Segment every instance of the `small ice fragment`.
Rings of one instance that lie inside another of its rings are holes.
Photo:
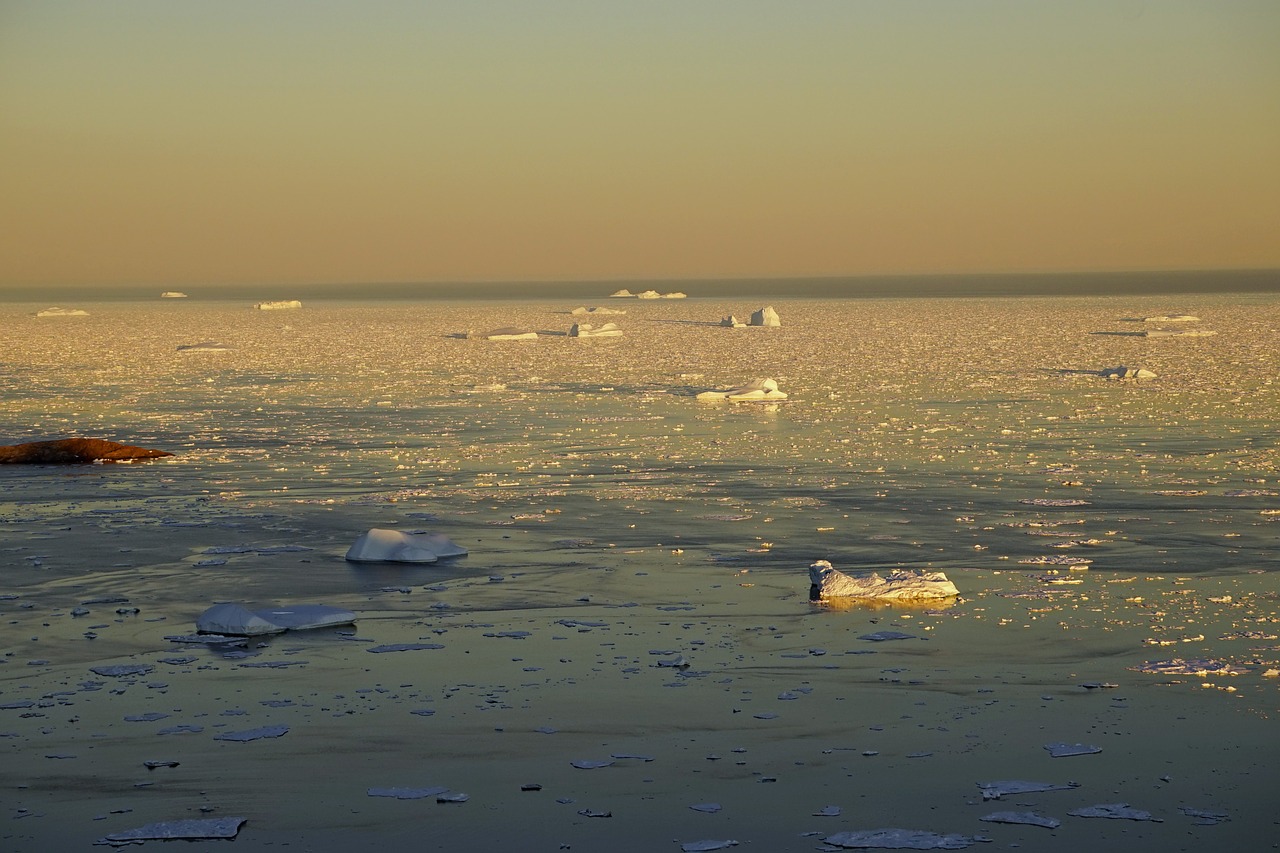
[[[895,631],[878,631],[878,632],[862,635],[857,639],[876,642],[895,640],[917,639],[917,636]]]
[[[1053,829],[1062,825],[1059,820],[1029,812],[1018,812],[1005,811],[989,814],[978,819],[987,822],[1030,825]]]
[[[215,735],[214,739],[218,740],[238,742],[247,742],[260,739],[278,738],[289,732],[289,727],[285,725],[272,725],[249,730],[245,730],[237,732],[228,732]]]
[[[1130,808],[1127,803],[1116,803],[1114,804],[1103,804],[1072,810],[1067,813],[1073,816],[1095,818],[1126,819],[1138,821],[1145,821],[1162,822],[1162,819],[1153,817],[1150,812]]]
[[[578,814],[586,817],[607,818],[611,818],[613,814],[609,811],[602,811],[583,808],[585,809],[579,809]]]
[[[123,664],[121,665],[107,665],[95,667],[90,667],[90,671],[102,676],[113,677],[122,677],[126,676],[147,674],[154,670],[154,666],[143,664]]]
[[[1228,813],[1224,812],[1205,810],[1185,806],[1180,808],[1180,811],[1189,817],[1194,818],[1194,825],[1215,825],[1221,822],[1228,821],[1230,818]]]
[[[439,795],[435,798],[437,803],[446,804],[452,803],[459,804],[467,802],[470,798],[468,794],[459,792],[447,792]]]
[[[175,839],[190,840],[223,839],[235,838],[246,819],[241,817],[225,817],[227,818],[189,819],[151,823],[138,828],[108,835],[95,841],[95,845],[115,845],[128,844],[149,840],[170,840]]]
[[[156,733],[160,735],[183,734],[194,734],[203,732],[203,727],[198,725],[184,724],[177,725],[160,730]]]
[[[706,853],[706,851],[715,851],[737,846],[739,842],[735,840],[699,840],[701,841],[686,842],[681,844],[681,849],[682,853]]]
[[[422,788],[390,787],[386,788],[375,787],[367,789],[367,795],[371,797],[382,797],[403,800],[421,799],[440,796],[447,793],[449,788],[441,786]]]
[[[1069,789],[1078,787],[1078,783],[1059,784],[1042,782],[1015,780],[1001,780],[1003,781],[983,782],[977,783],[982,792],[983,800],[997,800],[1007,794],[1013,794],[1034,793]]]
[[[692,810],[704,813],[716,813],[722,810],[722,805],[718,803],[703,803],[691,805],[689,808]]]
[[[144,766],[150,770],[161,768],[170,768],[179,766],[180,763],[176,761],[166,760],[150,760],[144,762]]]
[[[1079,755],[1094,754],[1102,752],[1101,748],[1095,746],[1084,744],[1050,743],[1043,747],[1049,752],[1051,757],[1067,757]]]
[[[125,715],[124,720],[128,722],[151,722],[166,718],[171,715],[159,712],[146,712],[148,713],[133,715]]]
[[[842,832],[822,839],[826,844],[849,849],[864,849],[871,848],[923,850],[936,849],[957,850],[966,848],[977,842],[987,840],[982,838],[953,834],[942,835],[926,831],[889,828],[883,829]]]
[[[426,650],[443,649],[445,645],[434,643],[399,643],[397,644],[388,644],[372,647],[366,650],[371,653],[382,653],[421,650]]]
[[[344,559],[353,562],[386,562],[433,563],[442,558],[468,555],[467,550],[457,545],[441,534],[411,533],[387,529],[373,528],[360,536],[348,550]]]
[[[610,766],[614,763],[612,760],[592,760],[581,759],[571,761],[570,765],[578,769],[597,769]]]
[[[640,754],[624,753],[613,753],[610,757],[616,760],[637,760],[645,762],[651,762],[655,760],[653,756]]]
[[[839,816],[842,811],[839,806],[829,805],[813,813],[813,816],[827,816],[832,817]]]

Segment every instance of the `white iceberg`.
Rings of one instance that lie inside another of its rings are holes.
[[[696,399],[706,401],[716,401],[727,400],[733,402],[775,401],[787,399],[787,394],[779,390],[776,381],[770,378],[754,379],[744,385],[729,389],[711,390],[702,392],[697,395]]]
[[[303,306],[300,300],[278,300],[276,301],[267,301],[256,303],[253,307],[259,310],[272,310],[295,309],[299,309]]]
[[[38,311],[35,316],[40,317],[54,317],[89,316],[89,312],[81,309],[71,309],[54,306],[49,308]]]
[[[661,294],[654,290],[647,290],[635,295],[638,299],[656,299],[663,298]]]
[[[735,315],[729,315],[721,319],[720,326],[730,328],[741,328],[747,325],[739,320]]]
[[[569,337],[617,337],[623,335],[623,330],[614,323],[610,322],[594,328],[591,324],[573,324],[569,332]]]
[[[818,560],[809,567],[809,575],[811,583],[811,600],[825,600],[831,598],[857,598],[887,600],[912,600],[954,597],[960,595],[957,588],[942,572],[895,570],[884,576],[874,572],[866,576],[856,578],[835,569],[828,560]]]
[[[767,306],[754,312],[750,319],[750,326],[773,327],[781,327],[780,319],[775,309],[771,306]]]
[[[302,605],[254,611],[232,602],[225,602],[210,607],[199,616],[196,623],[198,633],[237,636],[253,636],[283,633],[289,630],[302,630],[353,623],[357,617],[352,611],[324,605]]]
[[[179,291],[165,291],[160,294],[161,298],[189,298],[187,293]]]
[[[667,299],[682,299],[687,298],[687,294],[683,292],[675,291],[677,292],[670,292],[662,294],[662,298]]]
[[[441,534],[407,533],[395,530],[374,528],[359,537],[346,554],[345,559],[354,562],[384,562],[433,563],[443,557],[465,556],[468,552]]]
[[[610,294],[610,298],[631,298],[635,296],[628,289],[624,288],[616,291]]]

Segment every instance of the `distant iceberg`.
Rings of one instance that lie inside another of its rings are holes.
[[[297,300],[280,300],[278,301],[267,301],[256,303],[254,307],[260,310],[300,309],[302,305],[301,301]]]
[[[776,311],[771,305],[758,310],[751,315],[750,322],[750,326],[773,327],[778,327],[781,325],[779,316]]]
[[[590,314],[595,315],[625,315],[627,311],[603,307],[596,307],[577,307],[569,311],[571,315],[578,316]]]
[[[35,316],[40,317],[70,317],[74,316],[78,317],[85,316],[89,316],[89,312],[81,309],[70,309],[55,306],[38,311]]]
[[[505,327],[493,330],[483,336],[488,340],[493,341],[516,340],[536,340],[538,336],[537,332],[510,327]]]
[[[636,295],[631,293],[628,289],[624,288],[614,292],[609,296],[612,298],[632,298]]]
[[[654,290],[647,290],[635,295],[638,299],[656,299],[663,298],[661,294]]]
[[[222,352],[231,350],[232,348],[224,344],[213,341],[206,341],[198,343],[178,346],[176,351],[183,352]]]
[[[188,298],[188,294],[180,291],[165,291],[160,294],[161,298]]]
[[[682,299],[687,298],[687,294],[683,292],[670,292],[662,294],[661,298],[668,299]]]
[[[1176,314],[1172,315],[1162,315],[1147,317],[1143,317],[1143,322],[1163,322],[1167,323],[1192,322],[1197,322],[1201,319],[1195,315],[1181,314]]]
[[[597,327],[587,324],[573,324],[569,332],[569,337],[617,337],[623,335],[623,330],[614,323],[610,322]]]

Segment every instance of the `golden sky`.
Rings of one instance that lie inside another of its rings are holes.
[[[440,2],[315,0],[0,0],[0,288],[48,284],[173,284],[741,277],[947,272],[1280,267],[1280,2],[1156,0],[777,0],[444,0]]]

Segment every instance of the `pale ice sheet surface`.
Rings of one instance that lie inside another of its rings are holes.
[[[309,299],[302,310],[272,311],[195,299],[89,303],[72,324],[33,317],[43,305],[8,305],[0,314],[0,433],[6,443],[82,434],[175,451],[175,458],[134,466],[0,470],[1,743],[8,780],[6,850],[77,849],[108,833],[188,814],[249,816],[235,848],[267,851],[287,842],[323,851],[422,846],[414,805],[366,795],[393,782],[446,779],[471,799],[431,811],[432,842],[457,849],[502,849],[516,839],[550,849],[677,850],[678,840],[735,839],[760,849],[810,851],[830,829],[814,807],[831,803],[853,827],[895,824],[1045,850],[1176,849],[1204,841],[1246,850],[1273,836],[1277,706],[1276,539],[1280,493],[1275,436],[1280,302],[1270,295],[962,300],[774,301],[786,325],[739,335],[717,325],[743,303],[697,298],[628,301],[625,337],[575,341],[562,333],[574,302],[348,303]],[[918,607],[814,606],[803,569],[819,558],[852,572],[943,571],[962,591],[957,601]],[[269,608],[304,600],[355,611],[358,625],[229,644],[173,644],[211,604],[229,599]],[[1052,779],[1068,762],[1076,787],[1004,795],[1009,808],[1070,811],[1111,799],[1133,801],[1165,821],[1126,822],[1122,849],[1112,821],[1072,819],[1056,830],[988,823],[974,779]],[[349,545],[370,528],[442,533],[470,554],[428,566],[347,563]],[[700,406],[697,391],[774,376],[789,398],[750,406]],[[1143,318],[1179,311],[1200,316],[1214,337],[1143,337]],[[454,336],[457,330],[512,326],[548,334],[516,346]],[[1138,383],[1103,381],[1099,367],[1140,364],[1158,376]],[[1045,741],[1106,747],[1088,758],[1052,760]],[[193,358],[176,348],[206,339],[228,346],[214,358]],[[1232,815],[1207,827],[1177,809],[1188,804]],[[239,745],[214,738],[282,728],[289,734]],[[584,772],[571,761],[645,755]],[[1134,669],[1158,660],[1219,663]],[[687,804],[721,803],[713,815]]]

